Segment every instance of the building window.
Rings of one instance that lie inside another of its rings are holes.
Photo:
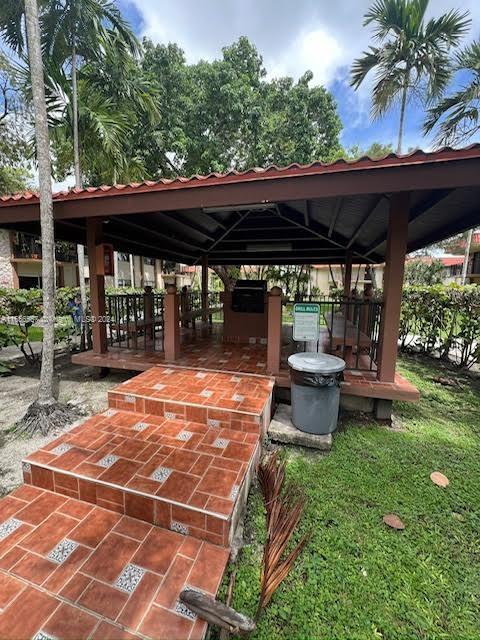
[[[121,287],[130,287],[131,285],[131,280],[129,279],[119,279],[118,282],[118,286]]]
[[[118,252],[118,260],[120,261],[129,262],[129,255],[128,253]]]
[[[154,258],[144,257],[144,263],[145,265],[149,265],[154,266],[155,264],[155,260]]]

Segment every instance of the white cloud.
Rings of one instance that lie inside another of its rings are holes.
[[[346,54],[345,49],[339,41],[324,28],[318,28],[314,30],[302,32],[291,42],[290,46],[278,52],[277,57],[265,58],[266,66],[269,78],[287,75],[297,78],[307,70],[311,70],[314,76],[314,83],[328,85],[334,80],[337,74],[339,67],[346,63]]]

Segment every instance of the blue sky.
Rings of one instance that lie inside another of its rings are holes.
[[[212,0],[140,0],[117,0],[118,5],[139,36],[147,36],[156,42],[176,42],[184,49],[189,62],[194,62],[201,58],[212,59],[220,56],[222,47],[245,35],[255,44],[262,55],[269,76],[290,75],[298,78],[307,68],[314,72],[313,83],[326,85],[336,98],[344,128],[341,139],[345,147],[357,145],[365,149],[373,142],[391,143],[395,148],[398,128],[398,109],[394,109],[385,117],[373,123],[370,118],[369,88],[367,84],[355,93],[348,85],[349,64],[368,46],[371,33],[362,26],[362,18],[370,4],[370,0],[337,0],[333,2],[325,0],[258,0],[224,0],[220,3]],[[436,15],[453,8],[469,9],[472,15],[473,25],[469,39],[480,36],[480,3],[475,0],[430,0],[430,15]],[[421,129],[422,111],[418,105],[410,104],[407,112],[404,151],[412,147],[430,148],[431,141],[423,137]]]

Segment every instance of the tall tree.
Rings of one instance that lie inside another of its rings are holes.
[[[30,164],[27,158],[27,146],[23,129],[25,122],[24,114],[25,106],[22,96],[21,87],[14,69],[4,54],[0,52],[0,194],[8,194],[17,193],[26,189],[28,185]]]
[[[437,18],[432,18],[427,21],[425,16],[430,0],[376,0],[364,17],[364,26],[373,25],[373,37],[378,46],[372,46],[359,58],[354,61],[351,71],[351,85],[356,89],[362,84],[369,73],[374,71],[375,77],[372,93],[372,117],[377,118],[384,115],[394,104],[399,103],[400,107],[397,153],[402,152],[406,108],[409,100],[414,97],[425,103],[440,97],[445,89],[451,76],[450,48],[458,46],[470,25],[469,13],[451,10]]]
[[[38,396],[36,401],[29,407],[24,417],[17,425],[17,429],[33,432],[39,429],[44,433],[71,420],[74,415],[71,409],[61,405],[56,401],[54,393],[54,342],[55,320],[55,252],[50,149],[46,101],[45,97],[40,28],[37,0],[25,0],[26,27],[34,111],[36,146],[39,174],[40,214],[42,249],[43,310],[43,349]]]
[[[476,40],[455,55],[454,69],[457,73],[461,87],[452,94],[442,99],[435,105],[428,110],[424,126],[426,135],[436,128],[436,136],[435,141],[437,145],[447,144],[452,145],[464,144],[480,131],[480,40]]]
[[[118,8],[109,0],[56,0],[46,5],[42,23],[44,48],[47,56],[51,56],[52,60],[61,66],[70,60],[71,76],[71,87],[72,125],[75,181],[76,188],[83,188],[82,168],[80,161],[80,146],[78,112],[78,59],[101,62],[105,48],[109,48],[111,36],[121,37],[122,43],[133,51],[137,52],[137,41]],[[82,307],[85,314],[87,304],[87,298],[84,272],[85,262],[83,245],[78,244],[77,251]]]

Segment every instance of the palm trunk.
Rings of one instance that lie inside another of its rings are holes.
[[[38,397],[38,404],[43,405],[55,404],[54,391],[54,334],[55,312],[55,289],[54,276],[55,272],[54,231],[50,150],[44,83],[44,79],[37,0],[25,0],[27,34],[35,123],[35,130],[39,175],[40,215],[42,250],[43,319],[43,349]]]
[[[75,42],[72,48],[72,100],[73,132],[74,162],[75,184],[76,188],[82,188],[83,184],[80,159],[80,148],[78,118],[78,98],[77,75],[77,56]],[[77,256],[79,275],[79,281],[82,310],[82,315],[85,315],[87,311],[87,296],[85,278],[85,259],[84,246],[79,244],[77,247]],[[85,329],[82,322],[82,334]]]
[[[473,229],[470,229],[468,233],[466,242],[464,258],[462,269],[461,284],[465,286],[466,280],[467,272],[470,252],[471,248],[473,233]]]
[[[408,90],[409,78],[409,71],[407,71],[405,78],[402,96],[400,115],[399,132],[398,136],[397,151],[397,155],[402,153],[404,126],[406,107],[406,103]]]

